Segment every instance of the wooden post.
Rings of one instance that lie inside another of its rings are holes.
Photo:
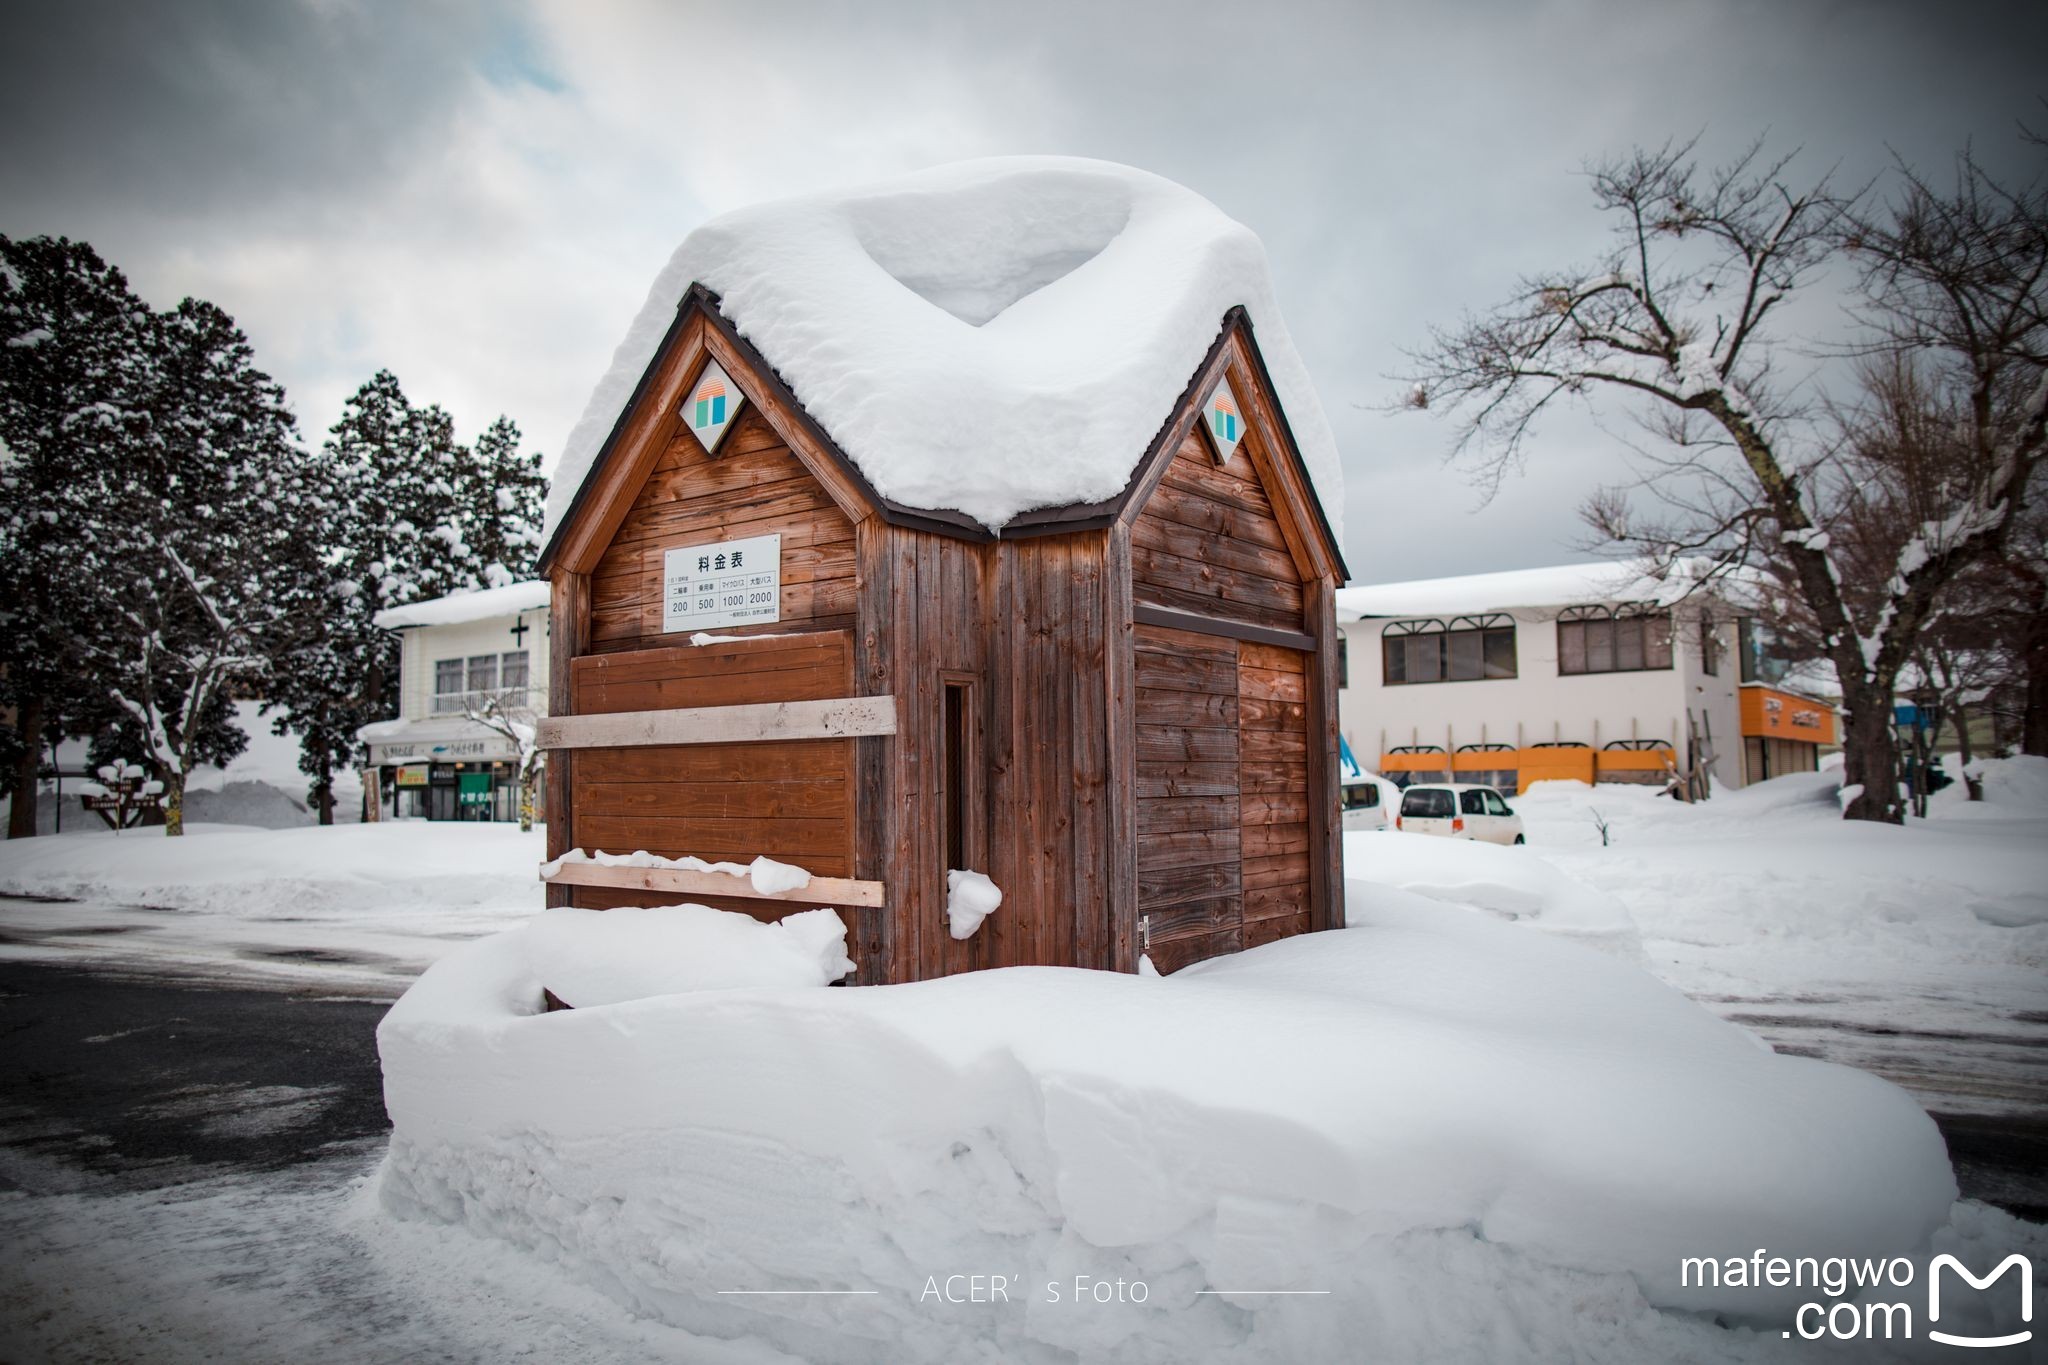
[[[1309,726],[1307,757],[1310,849],[1311,929],[1339,929],[1345,924],[1336,701],[1338,692],[1334,580],[1324,577],[1305,584],[1305,608],[1318,650],[1303,657],[1308,674]]]
[[[549,643],[549,715],[574,715],[575,701],[572,683],[572,665],[587,643],[590,615],[589,577],[582,573],[558,569],[553,580]],[[546,767],[547,857],[551,862],[575,846],[570,794],[575,757],[567,751],[550,754]],[[574,888],[565,884],[549,884],[546,895],[549,907],[572,905]]]

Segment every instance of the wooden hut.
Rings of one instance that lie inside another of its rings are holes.
[[[899,982],[1001,965],[1055,964],[1135,971],[1143,953],[1160,969],[1341,923],[1335,590],[1345,578],[1340,554],[1243,307],[1215,316],[1209,346],[1114,498],[1019,513],[994,530],[953,509],[904,506],[881,494],[704,287],[693,284],[548,537],[542,568],[553,584],[548,854],[578,849],[743,861],[762,855],[809,869],[812,886],[776,899],[724,874],[567,862],[550,878],[550,903],[600,908],[698,901],[769,917],[822,904],[841,908],[861,983]],[[1004,893],[1000,909],[964,940],[948,932],[948,869],[984,871]]]

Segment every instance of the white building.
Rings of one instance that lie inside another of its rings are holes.
[[[547,714],[549,583],[542,579],[410,604],[380,612],[374,622],[401,637],[399,717],[363,727],[358,736],[369,746],[369,777],[383,818],[502,820],[517,819],[519,744],[475,718],[492,701],[500,711],[528,720]]]
[[[1820,747],[1834,741],[1834,713],[1826,703],[1779,688],[1750,625],[1718,594],[1681,575],[1661,580],[1609,562],[1347,588],[1336,594],[1345,647],[1339,706],[1344,741],[1361,762],[1400,782],[1457,778],[1517,791],[1538,780],[1665,782],[1675,773],[1705,769],[1727,787],[1816,766]]]

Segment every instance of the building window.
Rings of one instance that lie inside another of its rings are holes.
[[[1348,639],[1339,631],[1337,638],[1337,684],[1340,689],[1348,688]]]
[[[1447,623],[1438,619],[1391,622],[1383,632],[1384,679],[1387,685],[1515,678],[1518,670],[1513,619],[1503,613],[1476,617],[1457,617]]]
[[[1670,669],[1672,662],[1672,632],[1670,612],[1651,608],[1588,606],[1566,608],[1558,622],[1558,661],[1560,674],[1582,674]]]
[[[435,664],[435,681],[433,707],[434,713],[461,712],[464,708],[464,661],[460,659],[439,660]]]
[[[526,695],[529,685],[529,654],[525,651],[503,653],[500,660],[499,687],[505,706],[524,706],[528,700]]]
[[[515,651],[500,655],[488,654],[436,661],[434,665],[434,691],[432,710],[434,714],[463,714],[473,708],[480,708],[487,699],[497,698],[502,706],[513,707],[527,705],[530,680],[529,652]]]
[[[1718,675],[1722,651],[1718,624],[1712,614],[1703,612],[1700,618],[1700,643],[1702,672],[1708,675]]]

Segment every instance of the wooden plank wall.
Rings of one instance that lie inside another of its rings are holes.
[[[591,575],[591,651],[637,650],[671,642],[661,634],[662,554],[669,548],[777,532],[782,535],[781,622],[721,630],[733,634],[785,632],[804,628],[845,629],[854,625],[856,550],[854,527],[751,404],[740,415],[715,459],[706,455],[692,434],[678,428]]]
[[[1308,654],[1294,650],[1249,642],[1238,645],[1238,684],[1240,733],[1240,793],[1243,815],[1244,947],[1314,929],[1310,810],[1311,791]]]
[[[1296,632],[1304,629],[1304,586],[1269,497],[1250,458],[1258,434],[1251,432],[1227,466],[1217,467],[1203,436],[1191,429],[1131,528],[1131,568],[1135,600],[1173,609]]]
[[[855,861],[855,740],[796,741],[594,749],[577,751],[570,777],[576,847],[744,862],[761,855],[801,865],[818,876],[853,877]],[[838,630],[702,646],[671,646],[630,652],[583,655],[570,665],[574,713],[582,715],[654,709],[687,703],[704,706],[848,696],[853,688],[853,643],[849,632]],[[659,893],[578,886],[572,903],[590,908],[667,903]],[[705,901],[771,920],[805,906],[713,896]],[[848,919],[877,912],[847,910]]]
[[[1238,645],[1226,638],[1141,625],[1135,628],[1137,913],[1146,928],[1144,950],[1162,972],[1243,946],[1243,813],[1240,790]]]
[[[1146,921],[1148,952],[1161,971],[1319,927],[1313,922],[1307,656],[1302,651],[1141,624],[1135,637],[1137,772],[1137,913]]]
[[[990,874],[1005,891],[1005,903],[994,918],[993,965],[1070,965],[1111,969],[1117,964],[1112,904],[1111,802],[1107,670],[1109,619],[1108,534],[1100,531],[1003,542],[991,626],[998,653],[992,731],[991,819],[1002,837],[993,841]]]

